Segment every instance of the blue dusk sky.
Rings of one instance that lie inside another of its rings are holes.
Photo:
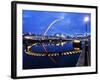
[[[58,12],[42,11],[27,10],[23,10],[22,16],[23,24],[23,33],[28,33],[30,32],[34,34],[43,34],[47,29],[46,35],[50,35],[58,33],[67,34],[73,35],[76,34],[85,34],[86,32],[86,23],[84,21],[84,17],[88,16],[89,17],[89,21],[87,25],[87,31],[90,35],[91,29],[91,14],[87,13],[81,13],[65,12]]]

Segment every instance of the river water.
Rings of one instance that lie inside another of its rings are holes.
[[[32,56],[25,53],[24,48],[23,50],[23,69],[33,69],[48,68],[52,68],[67,67],[75,67],[77,63],[78,59],[80,55],[80,53],[76,54],[78,53],[69,55],[61,56]],[[53,53],[51,54],[56,53],[62,53],[68,51],[72,51],[73,50],[73,46],[72,42],[67,42],[63,44],[64,45],[58,44],[59,45],[55,44],[57,45],[53,44],[39,44],[32,47],[32,52],[39,53],[46,53],[47,50],[49,54],[50,53]],[[44,45],[45,49],[43,47]],[[46,48],[46,52],[45,50]]]

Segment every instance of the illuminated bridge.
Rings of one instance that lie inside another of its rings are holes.
[[[51,45],[58,46],[62,46],[67,43],[73,43],[73,47],[75,47],[72,49],[79,50],[81,49],[81,42],[83,39],[79,40],[69,39],[58,37],[52,37],[42,36],[44,37],[40,36],[24,36],[23,39],[23,43],[25,47],[26,45],[26,52],[28,48],[29,50],[32,46],[39,45]],[[85,40],[86,39],[84,39],[84,40]],[[46,51],[45,50],[45,52],[46,52]]]
[[[40,36],[24,36],[23,39],[24,43],[26,41],[30,43],[54,43],[67,42],[77,40],[81,41],[85,41],[86,39],[87,38],[81,39],[76,38],[78,39],[69,39],[61,37],[54,37]]]

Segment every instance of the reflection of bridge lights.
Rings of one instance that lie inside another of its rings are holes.
[[[63,42],[55,44],[57,46],[62,46],[67,42]]]
[[[61,45],[59,44],[59,43],[55,45],[57,46]]]
[[[71,54],[72,54],[72,52],[68,52]]]
[[[61,45],[62,46],[67,42],[62,42]]]
[[[31,46],[28,46],[27,48],[29,52],[31,47]]]
[[[70,51],[59,54],[60,53],[51,53],[45,54],[47,53],[40,54],[42,53],[36,53],[29,51],[27,52],[25,51],[26,54],[33,56],[53,56],[51,57],[56,56],[64,56],[65,54],[65,56],[69,55],[78,54],[82,52],[82,50],[78,50],[80,51]]]
[[[53,40],[49,40],[50,44],[52,41]]]
[[[75,52],[76,51],[71,52],[74,54]]]
[[[38,43],[34,43],[34,45],[33,43],[31,47],[34,46],[38,45],[36,44]]]

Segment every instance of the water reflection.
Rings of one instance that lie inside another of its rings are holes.
[[[45,52],[45,48],[44,50],[43,45],[49,53],[59,53],[67,51],[69,51],[73,50],[73,46],[72,42],[64,42],[55,44],[48,43],[44,43],[40,44],[42,43],[34,45],[32,47],[32,52],[42,53]]]
[[[74,50],[75,47],[79,47],[79,45],[75,46],[77,43],[75,45],[72,39],[72,41],[67,40],[69,41],[64,40],[61,42],[62,41],[58,41],[52,40],[55,42],[46,41],[42,42],[38,40],[38,44],[37,42],[36,40],[33,41],[36,41],[36,42],[34,42],[30,40],[30,42],[29,40],[24,43],[28,42],[27,44],[28,44],[26,48],[22,48],[24,49],[23,52],[23,69],[29,69],[44,68],[52,68],[57,67],[55,68],[60,67],[75,67],[76,65],[81,52],[83,51],[79,50]],[[78,44],[80,44],[79,42]]]

